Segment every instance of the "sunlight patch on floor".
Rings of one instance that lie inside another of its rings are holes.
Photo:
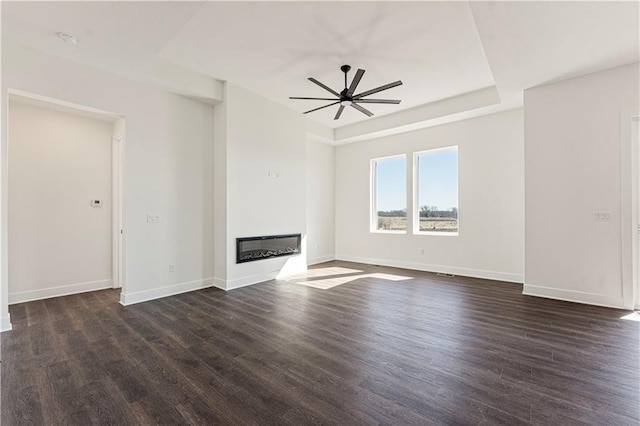
[[[637,311],[623,316],[619,319],[627,320],[636,321],[640,322],[640,312],[637,312]]]
[[[371,273],[369,274],[363,274],[344,276],[334,276],[334,277],[317,280],[313,279],[306,281],[305,279],[328,276],[328,274],[312,276],[308,274],[301,274],[295,277],[288,277],[287,281],[296,284],[325,290],[363,278],[373,278],[396,282],[401,281],[410,280],[414,278],[412,277],[382,273]],[[348,269],[346,268],[324,268],[327,269]],[[354,272],[363,272],[361,271],[351,270]],[[307,272],[312,272],[315,270],[310,270]]]
[[[361,270],[342,267],[328,267],[324,268],[310,269],[305,272],[290,275],[285,278],[290,281],[296,279],[314,278],[321,277],[350,274],[364,272]]]
[[[411,277],[396,275],[381,273],[374,273],[372,274],[367,274],[362,277],[368,277],[382,279],[390,281],[401,281],[414,279]]]

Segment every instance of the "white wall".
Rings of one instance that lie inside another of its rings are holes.
[[[527,90],[524,97],[525,113],[526,227],[526,258],[525,293],[567,300],[618,307],[624,306],[623,296],[622,237],[621,231],[622,203],[621,129],[624,124],[621,119],[629,112],[638,112],[639,70],[637,64],[604,71]],[[610,212],[612,220],[608,222],[594,222],[594,213],[598,211]]]
[[[298,113],[237,86],[227,83],[225,105],[217,105],[217,116],[226,117],[226,135],[216,133],[216,150],[226,152],[226,177],[216,173],[217,178],[226,180],[225,190],[217,192],[216,203],[226,203],[226,271],[216,270],[218,286],[228,289],[263,281],[273,278],[283,271],[298,271],[306,268],[306,239],[302,245],[302,255],[276,258],[240,264],[236,264],[236,238],[243,237],[300,233],[305,237],[306,231],[306,118]],[[226,147],[218,146],[226,142]]]
[[[10,160],[9,181],[9,303],[13,303],[111,287],[111,222],[111,153],[112,123],[18,102],[9,102],[9,156]],[[91,198],[101,200],[103,207],[95,208],[90,205]]]
[[[309,140],[307,144],[307,238],[308,264],[313,264],[333,260],[335,256],[335,208],[334,197],[335,185],[334,154],[335,148],[331,145]]]
[[[121,114],[126,118],[124,181],[125,280],[122,303],[129,303],[211,285],[213,274],[213,110],[210,106],[72,62],[13,44],[4,37],[2,48],[2,104],[6,105],[8,88],[16,89]],[[146,214],[157,214],[163,218],[160,224],[146,224]],[[7,300],[3,292],[0,309],[1,316],[7,317]],[[2,153],[6,153],[7,135],[2,131]],[[6,156],[2,155],[2,173],[7,169]],[[167,266],[171,263],[176,264],[176,272],[170,273]],[[6,220],[6,206],[2,206],[2,220]],[[2,274],[6,274],[7,262],[4,258]],[[2,128],[6,130],[6,117],[2,117]],[[6,180],[4,175],[2,191],[6,191]]]
[[[523,111],[518,109],[403,134],[336,147],[336,257],[340,259],[503,280],[522,282],[524,262],[523,131]],[[460,227],[459,236],[433,236],[429,235],[393,234],[371,233],[369,229],[370,175],[370,159],[398,154],[406,154],[410,174],[413,152],[458,145],[459,167],[459,205]]]

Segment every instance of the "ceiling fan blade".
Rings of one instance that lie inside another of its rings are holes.
[[[353,95],[354,92],[363,76],[365,72],[366,71],[362,69],[358,69],[348,89],[347,95],[349,96]]]
[[[368,116],[370,117],[374,115],[373,113],[359,105],[355,103],[352,103],[351,106],[356,109]]]
[[[307,79],[318,85],[324,89],[335,95],[335,96],[339,98],[340,96],[340,94],[335,91],[312,77],[311,77]]]
[[[334,118],[334,120],[338,120],[342,113],[345,107],[344,105],[341,105],[338,110]]]
[[[400,104],[401,100],[378,99],[354,99],[353,102],[362,103],[371,103],[390,104]]]
[[[308,100],[322,100],[335,101],[340,99],[332,98],[324,98],[306,97],[289,97],[289,99]]]
[[[316,111],[330,106],[335,105],[339,103],[339,101],[333,103],[319,107],[305,112],[302,114],[308,114],[308,113]]]
[[[398,80],[398,81],[381,86],[377,88],[366,91],[352,97],[355,99],[358,99],[378,92],[392,88],[403,84],[402,81]]]

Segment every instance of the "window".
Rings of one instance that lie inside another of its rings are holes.
[[[458,154],[457,147],[446,148],[414,153],[414,186],[415,190],[414,205],[414,233],[424,233],[446,235],[457,235],[458,231]]]
[[[407,199],[406,184],[407,180],[406,169],[406,158],[404,154],[396,156],[376,159],[371,160],[371,232],[406,233],[407,225]]]

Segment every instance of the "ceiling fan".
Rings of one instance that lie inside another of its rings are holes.
[[[345,88],[339,93],[330,88],[312,77],[308,78],[309,80],[336,96],[336,98],[293,97],[288,99],[316,100],[335,101],[335,102],[304,112],[305,114],[335,105],[341,104],[333,120],[339,119],[345,107],[350,106],[366,115],[370,117],[374,114],[360,105],[362,103],[399,104],[401,100],[377,99],[362,99],[365,97],[403,84],[400,80],[354,95],[356,89],[365,72],[363,69],[358,69],[349,87],[347,87],[347,74],[352,67],[348,65],[342,65],[340,68],[344,74]]]

